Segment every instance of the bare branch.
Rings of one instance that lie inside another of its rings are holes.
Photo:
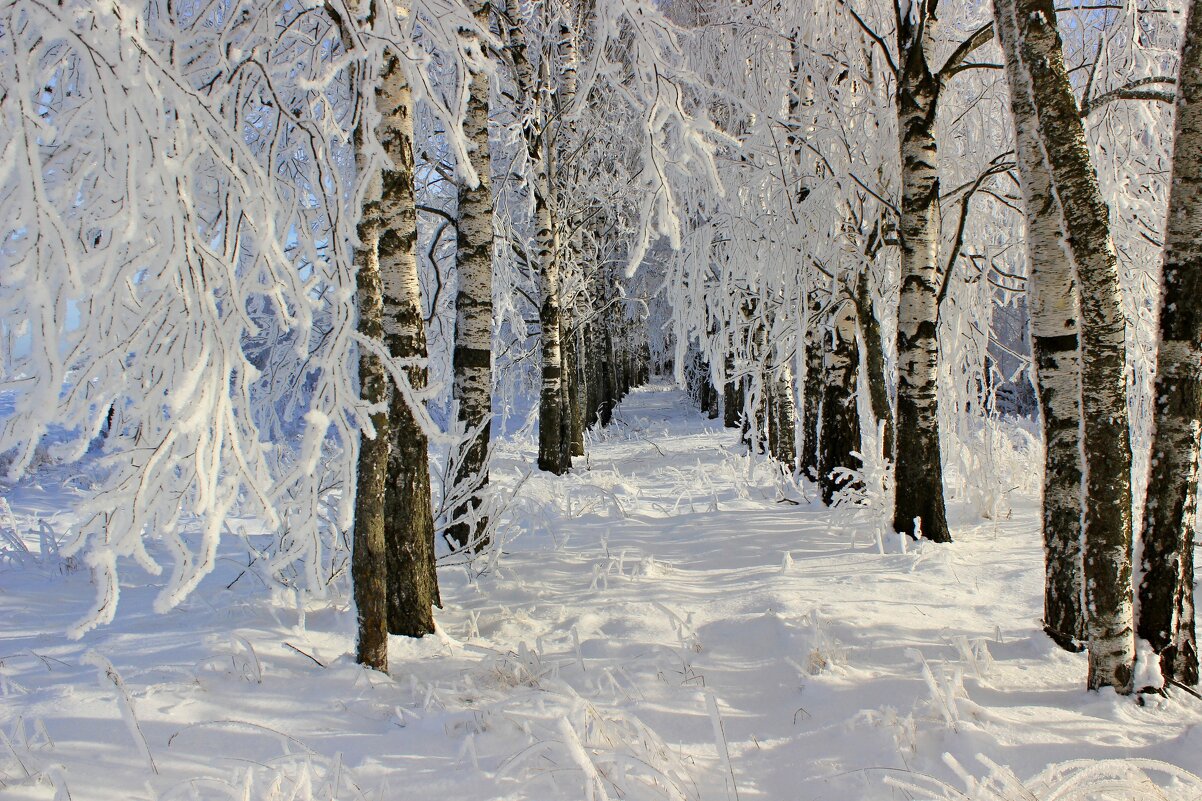
[[[844,6],[865,34],[877,44],[881,51],[889,68],[896,78],[898,73],[898,69],[887,44],[880,35],[875,32],[862,18],[852,6],[845,0],[840,0],[840,4]]]
[[[945,82],[958,73],[968,69],[980,67],[984,65],[968,65],[966,58],[978,49],[994,39],[994,28],[992,20],[973,33],[955,49],[938,72],[937,77],[940,82]],[[1001,69],[1001,65],[988,65],[988,68]]]
[[[1175,79],[1162,76],[1153,76],[1134,80],[1123,86],[1103,93],[1083,103],[1080,112],[1082,118],[1086,117],[1110,103],[1121,100],[1146,100],[1157,101],[1169,104],[1175,103],[1176,92],[1168,89],[1146,89],[1141,87],[1157,84],[1176,85]]]
[[[960,201],[960,209],[955,236],[945,267],[942,272],[942,279],[936,301],[937,316],[949,289],[952,271],[961,253],[967,221],[969,215],[972,197],[990,177],[1008,172],[1015,167],[1013,162],[1000,160],[1011,154],[1007,153],[999,156],[982,172],[968,189]]]
[[[848,175],[863,189],[893,212],[900,219],[901,213],[897,206],[872,189],[853,172]]]

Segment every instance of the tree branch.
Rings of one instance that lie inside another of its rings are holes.
[[[898,74],[898,68],[893,59],[887,44],[880,35],[875,32],[860,16],[852,6],[845,0],[839,0],[840,4],[844,6],[864,33],[879,46],[888,66],[896,78]]]
[[[977,30],[959,45],[948,58],[936,76],[940,83],[947,81],[956,74],[967,69],[984,66],[982,65],[968,65],[967,60],[968,56],[994,39],[994,23],[990,21]],[[1001,69],[1000,65],[989,65],[989,68]]]
[[[1161,84],[1176,85],[1175,78],[1160,76],[1153,76],[1134,80],[1123,86],[1106,92],[1084,102],[1079,113],[1084,118],[1103,107],[1118,100],[1151,100],[1171,104],[1175,103],[1176,92],[1165,89],[1147,89],[1141,88],[1153,84]]]
[[[966,192],[960,202],[960,211],[955,236],[943,274],[936,302],[936,315],[938,315],[949,289],[952,271],[961,253],[966,225],[970,209],[971,199],[984,182],[993,176],[1004,173],[1015,167],[1014,162],[1000,161],[1010,153],[997,156],[989,167],[981,173]]]
[[[420,212],[430,213],[443,218],[448,223],[457,229],[457,221],[454,216],[445,210],[434,207],[418,204],[415,209]]]
[[[847,174],[863,189],[889,209],[900,219],[901,213],[897,206],[886,199],[871,188],[864,182],[852,171]]]

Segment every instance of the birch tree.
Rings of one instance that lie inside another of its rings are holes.
[[[1143,540],[1137,633],[1159,656],[1162,678],[1185,685],[1197,685],[1199,676],[1194,609],[1194,557],[1198,483],[1199,439],[1202,428],[1202,312],[1197,305],[1202,292],[1202,3],[1192,0],[1188,6],[1177,85],[1172,181],[1166,226],[1160,311],[1160,343],[1157,357],[1150,474],[1143,521]]]
[[[1079,300],[1071,262],[1067,254],[1061,226],[1062,213],[1039,136],[1039,123],[1030,93],[1031,82],[1020,57],[1011,0],[995,0],[995,21],[1004,55],[1026,218],[1028,273],[1027,279],[1032,350],[1044,438],[1044,474],[1042,498],[1042,530],[1045,553],[1044,629],[1055,641],[1073,651],[1085,637],[1081,551],[1082,471],[1080,450],[1081,406],[1081,368],[1078,331]]]
[[[488,521],[478,517],[482,491],[488,482],[488,457],[492,409],[492,334],[493,318],[492,291],[493,214],[489,133],[489,74],[483,62],[472,69],[464,125],[464,136],[467,143],[472,177],[459,183],[456,264],[458,288],[455,300],[456,315],[453,356],[453,395],[459,420],[468,438],[458,462],[456,484],[470,491],[470,498],[452,513],[457,520],[447,531],[449,538],[461,547],[471,544],[478,549],[487,545],[483,538]],[[489,31],[492,6],[490,0],[471,0],[471,11],[481,31]]]
[[[860,363],[855,306],[848,297],[842,300],[833,311],[831,327],[827,337],[824,389],[822,405],[822,438],[819,459],[820,484],[823,502],[830,506],[836,493],[847,481],[838,471],[839,467],[849,470],[857,468],[858,459],[852,454],[861,450],[861,433],[856,390]]]
[[[1083,524],[1083,566],[1085,621],[1089,655],[1088,688],[1112,687],[1119,693],[1131,693],[1135,652],[1132,611],[1131,562],[1131,451],[1125,380],[1125,328],[1119,283],[1119,267],[1109,228],[1109,210],[1099,188],[1078,106],[1066,71],[1054,7],[1048,0],[1016,0],[1012,10],[1022,62],[1026,69],[1039,124],[1039,134],[1062,211],[1065,237],[1081,289],[1082,436],[1085,476]]]
[[[958,47],[936,73],[929,67],[928,54],[933,48],[939,0],[914,0],[908,12],[897,14],[897,97],[901,166],[901,195],[899,233],[901,248],[901,285],[897,334],[898,361],[894,529],[916,536],[919,526],[923,537],[942,543],[951,539],[946,518],[939,430],[938,368],[939,362],[938,322],[940,289],[951,276],[942,274],[939,254],[940,232],[940,203],[939,152],[935,126],[940,96],[946,83],[965,67],[967,57],[992,37],[992,31],[984,27]]]
[[[388,411],[389,379],[386,368],[378,355],[364,347],[359,356],[360,398],[373,408],[369,425],[361,435],[355,485],[355,511],[352,550],[352,577],[357,619],[357,661],[376,670],[388,671],[388,584],[386,499],[389,488],[389,468],[392,440],[392,426]],[[359,333],[373,341],[382,341],[384,337],[383,292],[379,256],[380,221],[374,200],[366,202],[357,227],[358,246],[355,256]],[[363,150],[364,135],[360,129],[355,136],[357,166],[362,172],[369,167]],[[350,36],[343,34],[343,46],[350,46]],[[371,85],[372,81],[364,80],[361,84]]]

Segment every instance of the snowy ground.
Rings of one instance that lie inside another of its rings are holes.
[[[508,545],[501,565],[474,582],[459,566],[442,571],[441,637],[392,641],[391,679],[353,664],[353,614],[344,602],[298,602],[289,593],[268,590],[249,574],[226,589],[247,563],[245,548],[232,541],[223,564],[182,607],[162,616],[150,611],[157,582],[129,569],[116,623],[71,642],[62,634],[86,609],[93,592],[85,573],[8,562],[0,571],[0,799],[497,799],[682,798],[702,801],[913,798],[887,781],[936,777],[964,789],[945,752],[980,776],[979,753],[1025,777],[1064,760],[1153,758],[1202,773],[1202,702],[1182,695],[1140,707],[1132,700],[1084,692],[1085,657],[1059,651],[1038,631],[1041,562],[1034,502],[1028,498],[1006,521],[956,526],[954,545],[885,546],[851,513],[810,504],[766,462],[743,457],[733,434],[696,415],[678,390],[636,391],[571,476],[531,476],[517,497],[528,531]],[[70,490],[31,483],[3,491],[31,548],[37,551],[36,518],[61,531],[68,518],[51,518]],[[498,459],[500,481],[513,481],[533,455],[512,448]],[[1163,798],[1193,798],[1177,784]]]

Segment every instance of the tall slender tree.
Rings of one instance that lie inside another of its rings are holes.
[[[371,415],[372,433],[362,433],[357,466],[352,555],[352,576],[358,623],[357,662],[386,673],[388,667],[388,633],[385,499],[388,488],[388,467],[392,435],[387,406],[389,391],[387,372],[378,355],[361,348],[359,360],[360,397],[377,410]],[[362,335],[376,341],[383,340],[383,296],[378,251],[380,221],[376,199],[377,187],[369,185],[368,200],[364,205],[357,231],[359,243],[355,256],[359,320],[358,329]],[[362,156],[362,129],[356,131],[357,162],[360,169],[366,164]]]
[[[1038,132],[1039,123],[1030,90],[1031,83],[1018,51],[1018,34],[1009,0],[995,2],[995,21],[1003,51],[1015,131],[1017,160],[1025,208],[1031,343],[1045,445],[1042,502],[1042,530],[1045,552],[1044,631],[1068,650],[1078,650],[1085,637],[1082,570],[1081,366],[1078,335],[1080,311],[1077,288],[1063,238],[1062,214]]]
[[[458,205],[456,266],[458,288],[455,300],[456,318],[453,357],[453,396],[459,419],[469,436],[459,457],[456,484],[470,489],[470,496],[452,513],[456,521],[448,529],[447,536],[461,547],[473,543],[476,548],[484,548],[487,521],[478,515],[482,490],[488,483],[488,460],[492,407],[492,331],[493,317],[492,290],[493,209],[491,191],[491,164],[489,140],[489,77],[484,65],[472,69],[464,125],[464,134],[475,182],[463,181],[458,188]],[[490,29],[491,0],[472,0],[472,13],[481,31]]]
[[[1110,235],[1109,210],[1100,189],[1078,107],[1065,65],[1055,9],[1052,0],[999,0],[1003,13],[1014,20],[1020,57],[1025,68],[1039,124],[1038,132],[1061,206],[1066,242],[1080,283],[1083,438],[1085,481],[1083,520],[1083,573],[1085,618],[1089,657],[1088,688],[1112,687],[1120,693],[1131,693],[1135,653],[1131,575],[1132,532],[1131,451],[1125,380],[1125,322],[1122,311],[1118,258]]]
[[[898,12],[896,20],[898,58],[894,66],[897,82],[897,105],[901,167],[901,195],[899,233],[901,249],[901,280],[896,341],[898,365],[896,425],[894,529],[913,535],[919,525],[923,537],[942,543],[951,539],[946,517],[938,407],[939,342],[938,337],[939,300],[944,282],[950,279],[940,269],[940,178],[936,119],[942,90],[954,76],[965,69],[969,55],[992,38],[991,29],[981,29],[958,46],[937,73],[931,69],[927,56],[934,50],[938,0],[915,0],[908,14]]]
[[[1173,168],[1163,258],[1164,277],[1160,308],[1160,339],[1154,395],[1152,458],[1143,522],[1143,540],[1137,633],[1160,655],[1163,678],[1186,685],[1198,684],[1199,673],[1194,610],[1194,549],[1199,471],[1199,437],[1202,430],[1202,311],[1198,301],[1202,294],[1202,1],[1189,1],[1177,85]]]
[[[390,50],[381,69],[376,96],[377,135],[390,164],[381,172],[378,201],[379,233],[376,245],[382,285],[384,342],[400,371],[388,406],[392,435],[385,507],[385,531],[388,568],[388,626],[391,633],[418,637],[434,632],[432,606],[440,603],[436,576],[427,435],[418,419],[419,393],[427,387],[426,338],[417,263],[417,229],[414,187],[413,97],[399,57]]]

